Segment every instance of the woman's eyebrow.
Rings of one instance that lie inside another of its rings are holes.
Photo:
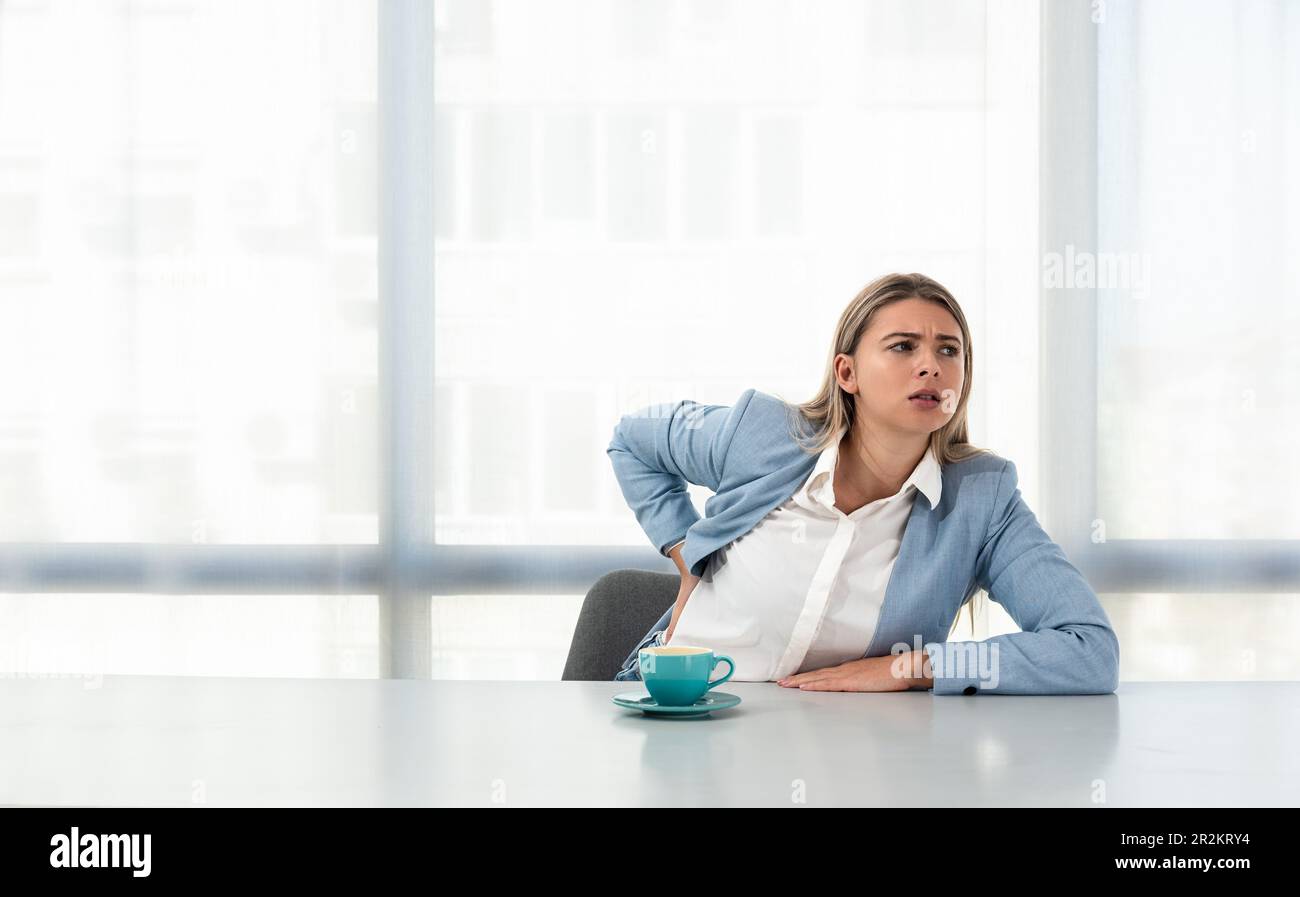
[[[881,341],[896,337],[905,337],[918,340],[922,337],[920,333],[912,332],[894,332],[882,337]],[[960,340],[958,337],[946,334],[936,334],[937,338],[941,341],[949,341],[954,342],[960,345]]]

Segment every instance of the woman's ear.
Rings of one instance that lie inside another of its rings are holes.
[[[839,386],[846,392],[854,395],[857,391],[856,377],[854,369],[854,362],[851,357],[842,353],[836,357],[835,369]]]

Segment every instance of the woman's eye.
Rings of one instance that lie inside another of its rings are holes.
[[[942,348],[952,350],[949,357],[960,357],[960,350],[955,346],[947,345]],[[912,343],[908,341],[893,344],[890,348],[895,349],[901,346],[905,346],[909,351],[912,347]]]

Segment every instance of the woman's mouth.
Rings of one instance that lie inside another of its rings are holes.
[[[927,410],[939,407],[939,400],[926,396],[918,396],[909,399],[910,403],[919,408]]]

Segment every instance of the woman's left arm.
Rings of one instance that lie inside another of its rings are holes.
[[[989,693],[1012,694],[1105,694],[1118,688],[1120,652],[1118,639],[1094,590],[1039,524],[1021,496],[1015,464],[1008,460],[1001,471],[986,538],[977,558],[976,583],[1001,605],[1023,631],[992,637],[979,642],[951,642],[927,644],[935,695]]]

